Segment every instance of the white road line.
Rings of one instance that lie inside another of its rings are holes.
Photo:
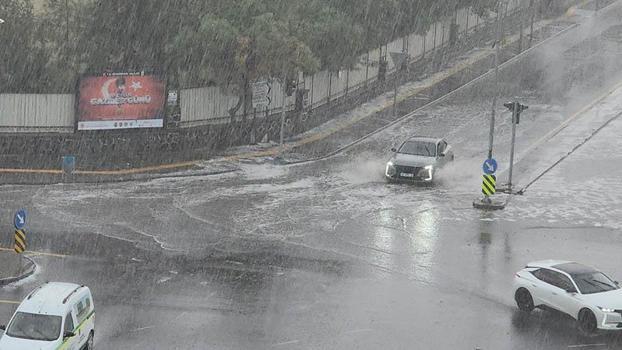
[[[569,345],[568,348],[579,348],[592,347],[596,347],[607,346],[607,344],[579,344],[575,345]]]
[[[297,340],[292,340],[290,341],[283,342],[279,343],[276,343],[272,345],[274,347],[286,345],[290,345],[299,343],[301,341]]]

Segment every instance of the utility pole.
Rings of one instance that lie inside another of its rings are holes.
[[[405,48],[403,48],[402,52],[390,52],[390,55],[395,67],[394,89],[393,106],[393,116],[397,118],[397,103],[398,87],[401,81],[402,81],[401,77],[408,69],[409,57],[407,53]]]
[[[70,0],[65,0],[65,14],[66,26],[65,41],[66,39],[65,45],[68,45],[69,43],[69,6],[68,1]]]
[[[523,50],[523,43],[524,33],[525,21],[527,13],[527,9],[523,8],[522,3],[524,2],[522,1],[519,3],[519,7],[521,7],[520,12],[520,17],[521,15],[520,22],[520,28],[518,53],[520,54]]]
[[[493,156],[494,128],[495,126],[495,118],[498,90],[499,61],[500,48],[501,42],[501,18],[502,2],[500,1],[497,5],[496,29],[495,54],[494,60],[495,64],[495,74],[494,91],[492,105],[490,124],[489,137],[488,157],[490,160]]]
[[[281,120],[280,131],[279,152],[279,156],[282,157],[284,149],[284,135],[285,117],[286,113],[287,83],[287,69],[285,65],[283,69],[282,87],[283,97],[282,103]]]
[[[535,17],[535,11],[534,0],[530,0],[530,2],[529,4],[531,17],[530,24],[530,28],[529,45],[528,43],[530,49],[531,48],[533,37],[533,29]]]
[[[398,80],[400,79],[400,75],[401,73],[399,67],[396,67],[396,76],[394,80],[394,89],[393,108],[393,116],[394,118],[397,117],[397,104],[398,84]]]

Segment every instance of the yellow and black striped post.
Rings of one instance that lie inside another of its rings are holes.
[[[482,189],[482,193],[487,197],[494,195],[496,192],[496,176],[494,175],[483,175]]]
[[[15,243],[14,248],[15,252],[19,254],[23,253],[26,249],[26,234],[24,230],[18,229],[16,230],[15,231]]]

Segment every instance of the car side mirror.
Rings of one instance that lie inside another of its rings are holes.
[[[6,325],[0,325],[0,330],[4,330],[2,331],[6,330]]]
[[[620,285],[620,282],[618,281],[614,281],[615,285],[618,286]]]
[[[71,331],[68,331],[64,333],[64,338],[70,338],[75,336],[75,333]]]
[[[571,289],[567,289],[566,292],[570,294],[574,294],[578,292],[573,288],[569,288]]]
[[[396,152],[397,152],[396,148],[391,148],[390,151],[395,153]]]

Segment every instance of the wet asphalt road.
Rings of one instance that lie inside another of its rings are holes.
[[[516,180],[522,186],[590,136],[589,140],[531,186],[523,196],[514,196],[503,212],[481,213],[470,206],[478,194],[481,158],[485,157],[488,108],[485,83],[465,89],[454,99],[425,109],[420,115],[375,136],[337,156],[324,161],[286,167],[262,163],[244,163],[240,172],[210,177],[176,178],[137,183],[2,187],[2,218],[10,218],[16,207],[29,208],[33,250],[66,255],[34,257],[40,266],[39,274],[15,285],[0,289],[0,319],[7,320],[18,301],[37,284],[48,279],[86,283],[93,290],[97,312],[96,346],[100,349],[378,349],[563,349],[574,348],[615,349],[622,345],[622,335],[606,334],[588,338],[578,336],[571,318],[540,310],[527,317],[516,312],[511,284],[514,272],[533,259],[555,258],[576,260],[599,267],[616,279],[622,279],[621,261],[622,159],[615,150],[622,148],[622,120],[613,119],[622,108],[619,90],[582,114],[586,115],[543,142],[541,138],[617,83],[621,63],[614,59],[622,46],[622,6],[613,6],[596,21],[587,23],[502,74],[502,98],[519,97],[531,106],[520,125],[517,148],[520,161]],[[387,151],[393,143],[411,133],[444,135],[455,147],[457,161],[441,173],[439,185],[428,188],[385,184],[381,174]],[[497,130],[496,157],[507,165],[509,122],[501,115]],[[538,78],[515,85],[517,72]],[[610,119],[611,123],[592,137],[594,129]],[[2,232],[10,232],[10,223],[2,221]],[[526,152],[540,141],[542,146]]]

